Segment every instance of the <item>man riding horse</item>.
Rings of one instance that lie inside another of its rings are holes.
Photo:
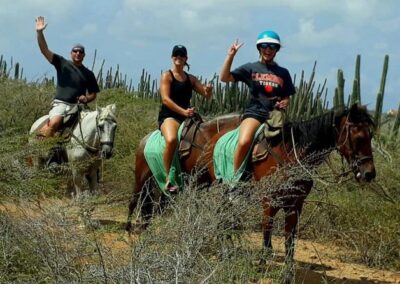
[[[96,95],[100,90],[93,72],[84,66],[83,62],[85,55],[85,50],[84,46],[77,44],[73,46],[70,55],[72,60],[67,60],[63,57],[49,50],[48,46],[45,39],[43,31],[48,26],[43,17],[39,16],[36,20],[37,41],[41,52],[44,56],[55,68],[57,72],[57,83],[56,94],[52,103],[52,107],[49,113],[49,121],[43,126],[39,132],[39,136],[43,139],[47,137],[52,137],[61,127],[65,116],[78,102],[86,104],[96,99]]]

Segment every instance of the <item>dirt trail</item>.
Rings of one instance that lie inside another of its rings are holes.
[[[364,265],[353,263],[345,262],[339,257],[346,253],[343,249],[328,243],[322,244],[306,240],[297,240],[295,253],[296,267],[296,283],[304,283],[308,284],[321,283],[329,282],[327,283],[400,283],[400,272],[396,272],[384,270],[373,269]],[[118,208],[107,206],[98,206],[92,212],[92,219],[103,226],[116,225],[122,230],[112,233],[103,233],[102,238],[105,245],[113,250],[117,255],[120,252],[126,255],[126,250],[129,249],[129,242],[127,234],[122,229],[126,216],[126,208]],[[27,213],[32,217],[40,215],[45,208],[70,206],[71,212],[77,212],[79,209],[72,205],[71,200],[65,201],[55,200],[57,201],[50,201],[13,204],[14,203],[0,203],[0,210],[12,216],[17,217],[23,212],[24,217]],[[273,237],[273,243],[276,254],[275,261],[275,265],[279,266],[283,264],[284,250],[283,238]],[[248,236],[249,240],[256,246],[260,246],[262,242],[262,235],[258,232]],[[265,280],[264,284],[269,282]]]
[[[360,264],[345,262],[340,259],[340,255],[345,255],[345,251],[338,247],[328,243],[321,244],[313,241],[303,240],[297,240],[295,252],[296,270],[296,283],[304,283],[309,284],[320,283],[324,283],[326,278],[331,283],[400,283],[400,272],[395,272],[384,270],[373,269]],[[273,245],[276,252],[279,264],[282,264],[284,256],[284,247],[283,238],[273,237]],[[260,244],[262,240],[262,235],[253,233],[251,237],[252,240]]]

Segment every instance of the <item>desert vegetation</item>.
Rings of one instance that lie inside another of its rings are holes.
[[[101,189],[97,195],[89,195],[79,200],[71,199],[66,190],[69,172],[57,177],[45,170],[37,171],[28,165],[27,159],[33,150],[28,144],[28,132],[33,121],[47,112],[54,93],[54,80],[46,77],[40,82],[29,82],[24,79],[20,64],[6,63],[1,57],[0,66],[0,283],[69,283],[73,282],[116,283],[256,283],[265,278],[277,283],[286,268],[279,265],[279,257],[273,255],[263,256],[259,226],[261,218],[260,198],[291,183],[290,179],[283,180],[279,172],[257,184],[251,183],[243,184],[244,195],[239,195],[234,202],[228,202],[222,185],[205,186],[196,184],[194,177],[187,177],[185,190],[170,201],[164,212],[155,216],[150,226],[143,232],[135,231],[129,236],[123,229],[134,180],[134,152],[141,138],[157,127],[156,121],[159,104],[158,84],[143,70],[141,80],[135,88],[117,69],[103,70],[104,61],[97,76],[102,88],[96,104],[103,106],[114,102],[117,106],[118,127],[113,158],[103,163],[101,177]],[[377,125],[373,142],[377,179],[370,184],[359,184],[350,175],[342,176],[341,172],[349,167],[333,152],[328,162],[312,173],[316,184],[306,203],[298,231],[299,239],[335,245],[344,249],[340,256],[344,261],[360,263],[371,267],[396,271],[400,270],[400,220],[399,173],[397,166],[400,162],[400,151],[397,146],[400,118],[382,113],[386,73],[389,58],[385,56],[380,88],[377,92],[376,109],[370,109]],[[290,106],[289,113],[292,120],[306,119],[321,114],[327,109],[363,101],[360,91],[360,57],[356,58],[352,94],[344,94],[344,74],[338,70],[338,85],[330,101],[324,83],[318,84],[314,81],[315,65],[307,79],[304,72],[295,79],[297,94]],[[193,103],[205,119],[224,113],[239,111],[248,93],[242,85],[222,85],[216,76],[213,80],[216,92],[212,102],[194,99]],[[257,262],[262,256],[271,259],[271,265],[260,267]],[[294,175],[306,175],[302,169],[294,167],[286,170]],[[281,220],[276,220],[276,235],[282,231]]]

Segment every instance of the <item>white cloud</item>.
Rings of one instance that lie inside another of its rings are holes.
[[[71,43],[81,42],[89,48],[97,48],[100,53],[106,54],[108,64],[121,64],[121,68],[130,69],[130,72],[139,72],[142,67],[158,71],[168,64],[168,57],[173,44],[179,43],[186,44],[190,51],[192,70],[196,73],[202,65],[201,73],[213,73],[219,69],[229,45],[236,37],[245,44],[235,59],[234,66],[247,61],[256,60],[257,56],[253,40],[265,25],[281,33],[284,47],[277,58],[284,66],[294,70],[309,69],[318,59],[317,72],[332,77],[335,84],[336,70],[341,68],[347,71],[348,83],[353,75],[354,60],[357,54],[362,54],[362,67],[364,71],[363,84],[379,83],[379,76],[372,75],[371,71],[381,67],[383,55],[390,54],[390,70],[395,78],[399,78],[400,62],[400,43],[397,39],[400,29],[400,0],[282,0],[278,1],[262,0],[233,1],[229,0],[126,0],[107,1],[83,0],[0,0],[0,24],[3,28],[0,40],[0,54],[17,57],[23,55],[28,59],[23,65],[32,64],[37,75],[38,62],[42,64],[43,59],[38,52],[34,30],[34,20],[37,15],[44,15],[49,24],[46,34],[50,47],[59,52],[68,51]],[[396,90],[400,83],[395,86],[387,90]]]

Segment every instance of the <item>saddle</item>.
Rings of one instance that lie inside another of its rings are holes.
[[[65,142],[68,142],[71,137],[72,132],[79,120],[80,113],[84,110],[87,109],[87,106],[82,104],[78,104],[74,106],[66,113],[66,114],[63,120],[63,122],[60,130],[57,132],[58,136],[63,138]]]
[[[67,143],[70,139],[74,128],[78,122],[81,111],[85,109],[85,105],[77,104],[72,109],[68,111],[63,120],[61,128],[55,135],[61,138],[61,141],[57,141],[56,145],[52,147],[49,151],[46,164],[50,171],[54,173],[59,173],[60,171],[59,165],[66,163],[68,159],[65,147],[65,143]]]
[[[283,111],[275,110],[270,112],[269,118],[264,124],[264,129],[255,139],[255,145],[252,152],[252,161],[254,162],[261,161],[267,158],[270,153],[280,164],[282,160],[279,155],[274,152],[272,148],[278,144],[282,141],[282,135],[281,135],[286,115]]]
[[[202,148],[202,146],[198,145],[194,142],[195,136],[197,132],[199,129],[201,123],[203,123],[203,120],[200,115],[201,114],[195,113],[192,117],[185,119],[183,129],[182,128],[181,140],[179,146],[179,153],[181,158],[185,157],[185,156],[189,155],[192,147],[193,146],[200,148]]]

